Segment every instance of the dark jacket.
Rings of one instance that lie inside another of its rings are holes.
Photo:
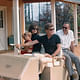
[[[33,48],[32,52],[40,52],[41,50],[41,44],[39,43],[34,45],[33,44]],[[32,34],[32,39],[31,37],[32,41],[37,39],[39,36],[38,34]]]

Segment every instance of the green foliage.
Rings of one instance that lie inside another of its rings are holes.
[[[78,5],[78,11],[77,9],[78,13],[77,11],[78,15],[77,19],[78,23],[78,30],[80,33],[80,5]],[[80,35],[80,34],[78,35],[79,37]]]
[[[78,22],[78,27],[80,27],[80,13],[79,13],[77,18]]]
[[[70,4],[64,3],[60,3],[60,5],[58,1],[56,4],[56,15],[57,25],[56,23],[57,27],[57,30],[62,28],[62,26],[64,23],[65,22],[69,22],[71,24],[71,28],[72,30],[73,20],[72,9],[72,5]]]

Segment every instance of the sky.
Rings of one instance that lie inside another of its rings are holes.
[[[45,2],[43,3],[37,3],[33,3],[33,20],[38,20],[39,18],[39,4],[40,4],[40,9],[42,9],[45,3],[46,5],[46,2]]]
[[[30,17],[32,20],[32,12],[31,8],[34,8],[33,9],[33,19],[34,21],[38,21],[39,17],[39,4],[40,4],[40,12],[41,14],[41,10],[47,7],[43,5],[47,3],[45,1],[44,3],[42,2],[40,3],[36,3],[32,3],[32,7],[31,6],[30,4]],[[28,6],[26,9],[28,15]]]
[[[38,7],[38,3],[34,3],[33,6],[33,20],[38,20],[39,11]]]

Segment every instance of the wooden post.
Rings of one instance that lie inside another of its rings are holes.
[[[78,45],[78,29],[77,25],[78,27],[77,22],[77,4],[73,4],[74,8],[74,31],[75,35],[74,33],[75,37],[75,45]]]
[[[51,12],[52,18],[51,16],[52,20],[52,24],[54,25],[55,31],[56,33],[56,18],[55,5],[55,0],[51,0]]]
[[[20,25],[21,31],[20,29],[21,33],[20,35],[22,36],[22,35],[25,31],[25,20],[24,9],[24,5],[23,0],[20,0]],[[24,43],[24,41],[21,36],[21,42]]]
[[[14,33],[14,44],[20,44],[20,37],[19,34],[20,36],[19,29],[19,0],[13,0],[13,21]],[[15,47],[14,49],[14,53],[17,54],[18,54],[18,51]]]

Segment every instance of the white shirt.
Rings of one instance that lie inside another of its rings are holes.
[[[59,30],[55,33],[60,37],[61,41],[62,49],[66,48],[70,48],[71,42],[74,41],[74,37],[73,32],[72,30],[69,30],[67,35],[65,34],[64,34],[63,30]]]

